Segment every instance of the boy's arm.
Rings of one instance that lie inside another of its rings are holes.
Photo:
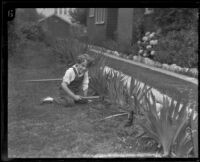
[[[65,92],[75,100],[79,100],[82,98],[80,96],[75,94],[68,88],[67,83],[63,82],[62,83],[61,85]]]
[[[87,96],[88,90],[89,80],[88,71],[84,74],[83,85],[83,95],[86,96]]]

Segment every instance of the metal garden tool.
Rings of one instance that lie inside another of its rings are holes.
[[[75,103],[82,104],[89,103],[99,99],[101,97],[99,96],[87,96],[85,97],[81,97],[82,99],[78,101],[75,101]]]

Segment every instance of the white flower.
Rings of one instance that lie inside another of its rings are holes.
[[[154,55],[155,53],[155,51],[151,51],[151,53],[149,54]]]
[[[146,48],[149,49],[153,46],[150,45],[147,45]]]
[[[150,43],[150,45],[154,45],[154,40],[151,40]]]
[[[137,44],[141,44],[141,41],[137,41]]]
[[[158,44],[158,40],[151,40],[150,43],[151,45],[155,45]]]
[[[148,37],[144,36],[142,39],[143,41],[147,41],[148,39]]]
[[[116,51],[115,50],[114,55],[118,56],[120,54]]]
[[[155,32],[152,32],[149,36],[149,38],[153,38],[155,36]]]
[[[142,55],[145,57],[148,55],[145,53]]]
[[[144,50],[139,50],[139,54],[141,54],[143,51]]]
[[[154,40],[154,45],[158,44],[158,40]]]
[[[151,33],[149,32],[147,32],[146,31],[145,36],[147,36]]]

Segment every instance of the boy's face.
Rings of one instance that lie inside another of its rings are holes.
[[[79,64],[78,65],[78,71],[81,73],[83,73],[87,71],[87,60],[85,60],[85,61]]]

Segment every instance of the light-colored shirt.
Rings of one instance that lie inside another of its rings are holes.
[[[68,69],[68,71],[67,69],[63,78],[63,82],[67,83],[68,85],[75,79],[76,75],[73,69],[73,67],[77,70],[76,66],[74,64],[74,66]],[[83,76],[84,75],[83,83],[82,84],[82,88],[84,92],[87,88],[88,89],[89,80],[88,71],[87,71],[84,73],[79,75],[79,77]]]

